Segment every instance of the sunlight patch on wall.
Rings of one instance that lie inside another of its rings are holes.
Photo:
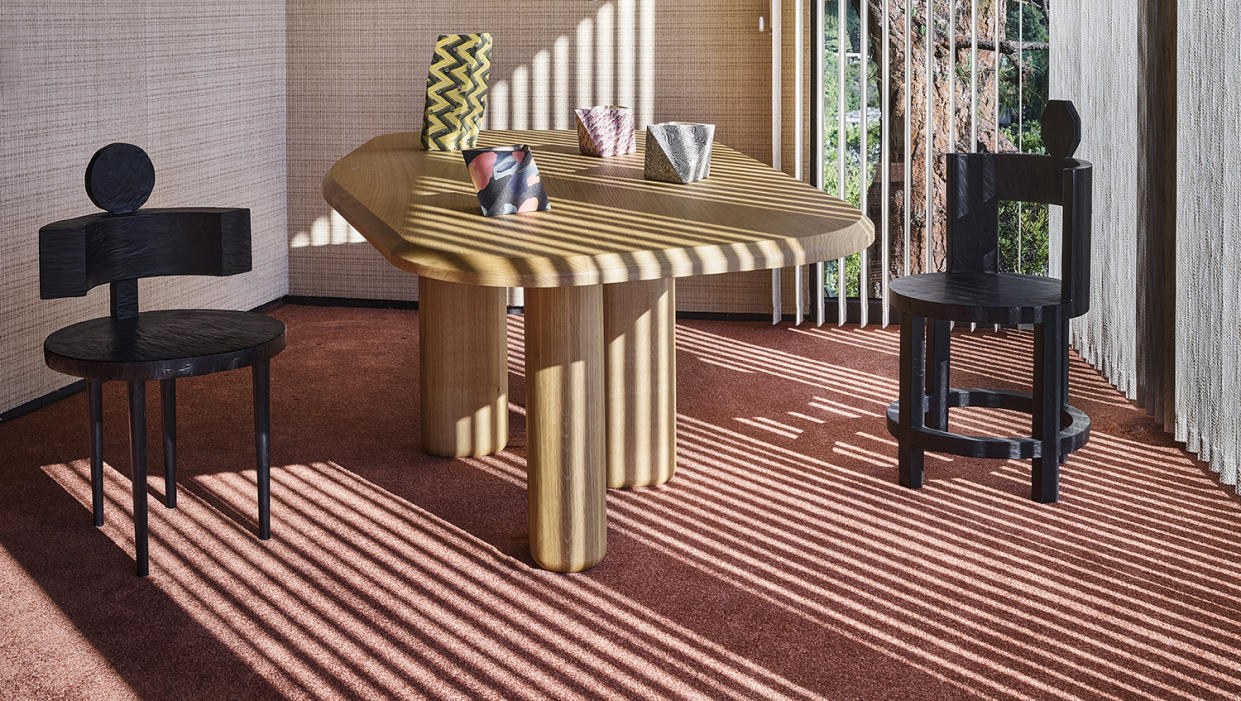
[[[363,236],[355,229],[337,212],[333,210],[328,214],[317,217],[309,232],[301,231],[294,234],[290,243],[290,248],[303,248],[366,242]]]
[[[572,35],[560,35],[549,48],[539,49],[527,64],[519,64],[506,76],[493,79],[483,124],[485,129],[573,129],[572,109],[603,104],[617,104],[634,108],[636,127],[643,128],[653,120],[655,26],[653,0],[619,0],[600,4],[595,14],[581,19]]]

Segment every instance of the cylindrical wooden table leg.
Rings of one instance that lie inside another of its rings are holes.
[[[675,321],[675,284],[672,278],[606,285],[603,292],[605,354],[607,482],[610,488],[649,486],[661,484],[671,479],[675,469],[676,420]]]
[[[603,288],[597,286],[525,289],[526,386],[527,400],[529,532],[531,555],[542,568],[562,572],[585,570],[602,560],[606,551],[606,497],[604,443],[604,402],[602,308]]]
[[[506,288],[456,284],[420,277],[419,282],[419,332],[422,442],[426,453],[446,457],[481,456],[498,452],[506,446],[508,434],[508,397],[506,311]]]

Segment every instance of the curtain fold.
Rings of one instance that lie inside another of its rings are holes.
[[[1177,183],[1175,393],[1174,436],[1209,464],[1225,484],[1238,485],[1241,442],[1241,310],[1241,175],[1241,156],[1234,145],[1241,125],[1241,37],[1233,30],[1241,20],[1241,0],[1177,2]]]
[[[1050,4],[1050,98],[1073,100],[1082,118],[1082,141],[1076,155],[1094,164],[1091,269],[1091,312],[1072,323],[1071,340],[1082,356],[1131,399],[1136,397],[1135,275],[1138,190],[1134,174],[1138,171],[1137,127],[1138,75],[1137,34],[1138,10],[1133,0],[1060,0]],[[1053,207],[1050,216],[1049,269],[1054,276],[1060,271],[1060,207]]]
[[[1072,339],[1083,355],[1131,398],[1135,398],[1217,473],[1224,484],[1238,486],[1241,468],[1241,219],[1241,154],[1235,146],[1241,119],[1241,35],[1228,29],[1241,23],[1241,0],[1220,0],[1173,3],[1162,0],[1056,0],[1051,18],[1051,96],[1074,100],[1083,118],[1083,142],[1078,154],[1094,163],[1094,240],[1092,250],[1092,311],[1073,325]],[[1058,270],[1057,242],[1053,239],[1052,271]],[[1059,217],[1053,212],[1053,238],[1059,231]]]

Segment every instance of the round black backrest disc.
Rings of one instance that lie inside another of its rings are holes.
[[[87,167],[85,175],[85,185],[88,196],[95,205],[113,214],[124,214],[136,211],[146,202],[153,189],[155,177],[153,164],[145,152],[134,144],[114,143],[104,147],[95,153]]]

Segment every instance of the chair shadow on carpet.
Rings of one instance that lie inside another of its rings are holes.
[[[6,482],[0,500],[23,517],[0,531],[4,546],[141,696],[187,689],[174,670],[189,663],[209,670],[207,686],[251,683],[258,695],[426,695],[817,698],[824,695],[1043,696],[1237,695],[1241,632],[1241,506],[1180,450],[1149,430],[1149,422],[1079,363],[1074,378],[1101,430],[1065,467],[1061,503],[1044,507],[1028,501],[1028,462],[930,460],[927,487],[915,492],[895,485],[895,449],[881,415],[895,393],[895,334],[890,330],[810,330],[749,324],[679,323],[678,475],[668,487],[608,492],[609,554],[601,565],[581,575],[558,575],[533,568],[526,559],[525,457],[520,345],[510,345],[513,440],[508,451],[459,461],[425,457],[417,447],[416,362],[375,350],[356,353],[363,319],[390,329],[411,315],[286,311],[291,331],[353,341],[350,367],[312,363],[312,349],[290,345],[287,367],[274,366],[273,540],[254,539],[254,475],[245,441],[223,440],[245,430],[249,417],[220,410],[246,391],[246,377],[234,378],[184,412],[182,497],[176,511],[151,506],[152,574],[149,582],[132,577],[127,476],[107,468],[108,522],[100,538],[90,526],[86,446],[26,450],[19,459],[44,473]],[[998,362],[978,354],[965,338],[958,357],[970,384],[1022,383],[1028,338],[1013,333]],[[953,419],[966,429],[992,433],[1018,427],[1014,416],[961,412]],[[40,423],[85,421],[81,396],[48,409]],[[400,325],[401,342],[416,347],[416,335]],[[147,660],[150,649],[173,661]],[[99,591],[122,592],[120,603]]]

